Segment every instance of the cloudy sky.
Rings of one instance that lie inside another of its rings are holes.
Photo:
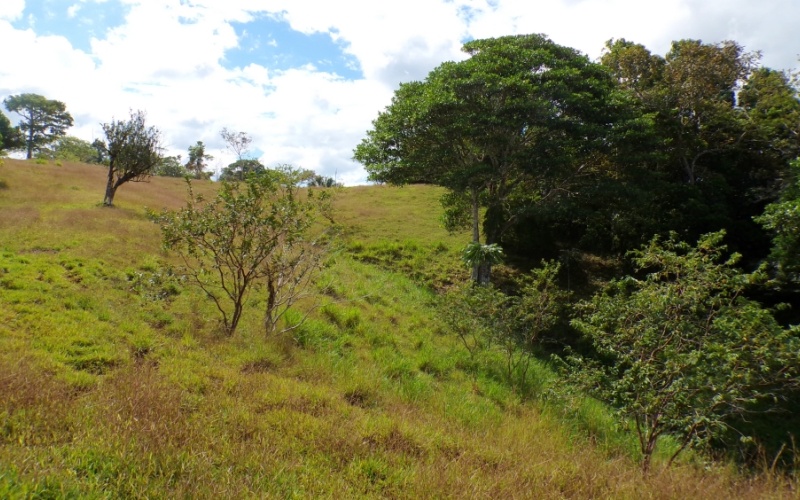
[[[778,69],[798,68],[800,2],[796,0],[465,0],[57,0],[0,0],[0,100],[9,95],[32,92],[65,102],[76,123],[68,133],[89,141],[102,135],[100,123],[127,117],[130,109],[146,110],[149,123],[162,130],[169,154],[185,154],[188,146],[201,139],[216,159],[211,163],[218,171],[232,160],[218,134],[222,128],[247,132],[254,138],[254,153],[266,166],[287,162],[352,184],[365,183],[366,173],[351,158],[353,150],[400,82],[421,79],[442,61],[461,59],[460,46],[465,40],[525,33],[544,33],[559,44],[571,46],[597,59],[606,40],[619,37],[638,42],[663,56],[672,40],[691,38],[713,43],[733,38],[748,49],[763,51],[762,64]]]

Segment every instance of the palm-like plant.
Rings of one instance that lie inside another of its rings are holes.
[[[472,279],[478,284],[484,285],[489,283],[491,266],[501,263],[505,256],[501,247],[497,244],[482,244],[474,240],[466,246],[462,252],[462,259],[465,264],[472,267]]]

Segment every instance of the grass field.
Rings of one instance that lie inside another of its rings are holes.
[[[658,459],[653,473],[644,477],[636,461],[635,438],[598,403],[555,393],[560,384],[544,363],[537,362],[530,374],[531,392],[522,395],[510,389],[490,362],[479,369],[437,317],[437,294],[469,277],[457,258],[469,235],[448,233],[438,224],[440,190],[429,186],[343,188],[336,197],[337,218],[345,230],[320,279],[318,299],[300,305],[313,311],[310,320],[293,333],[266,337],[261,324],[262,303],[255,294],[234,337],[220,335],[215,307],[194,288],[164,281],[164,271],[175,257],[162,251],[159,228],[147,218],[147,211],[181,207],[186,191],[182,180],[163,178],[120,187],[113,209],[101,207],[106,172],[100,167],[66,163],[61,166],[6,159],[0,173],[0,498],[262,498],[266,497],[515,498],[797,498],[797,481],[769,473],[743,474],[730,464],[710,464],[691,458],[667,470]],[[211,194],[215,184],[199,181],[194,189]]]

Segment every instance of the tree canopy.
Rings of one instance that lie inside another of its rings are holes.
[[[66,105],[62,102],[55,100],[50,100],[38,94],[26,93],[7,97],[3,103],[9,111],[19,114],[22,118],[19,127],[25,138],[25,145],[27,152],[27,158],[31,159],[35,153],[65,134],[67,129],[73,125],[73,118],[66,110]]]
[[[213,160],[213,156],[205,153],[205,144],[201,141],[197,141],[195,145],[188,147],[188,159],[185,168],[194,175],[196,179],[208,178],[211,174],[205,171],[209,161]]]
[[[104,202],[104,206],[112,206],[115,194],[118,187],[127,182],[134,182],[146,180],[161,162],[161,135],[159,130],[152,126],[146,126],[146,114],[142,111],[131,111],[129,120],[113,120],[102,125],[106,138],[105,148],[109,159],[109,171]]]
[[[223,182],[215,198],[207,201],[193,192],[189,181],[189,197],[186,207],[176,212],[165,212],[157,218],[161,225],[165,247],[178,253],[185,265],[182,270],[192,283],[200,287],[215,304],[222,317],[223,328],[229,335],[234,333],[244,311],[248,294],[258,288],[265,294],[264,326],[267,333],[275,333],[279,321],[293,304],[305,294],[316,271],[321,267],[326,234],[313,234],[312,226],[330,220],[330,191],[317,195],[312,191],[301,194],[299,185],[308,179],[307,172],[289,167],[282,167],[257,174],[252,173],[239,182]]]
[[[98,156],[96,148],[90,143],[77,137],[67,135],[57,139],[50,147],[42,150],[39,155],[52,159],[88,163],[98,163]]]
[[[354,157],[365,166],[371,180],[398,184],[424,182],[444,186],[453,192],[451,199],[461,197],[468,201],[449,206],[470,210],[474,242],[480,241],[478,206],[485,206],[484,230],[486,243],[500,243],[503,236],[532,206],[555,199],[569,191],[570,182],[594,169],[598,155],[607,150],[620,117],[614,99],[614,82],[608,71],[573,49],[558,45],[542,35],[522,35],[470,41],[462,48],[470,57],[462,62],[447,62],[434,69],[424,81],[401,84],[389,106],[379,114],[367,136],[355,149]],[[455,215],[450,220],[465,220]]]
[[[241,159],[232,163],[223,169],[219,177],[219,181],[242,181],[252,174],[263,174],[267,169],[258,160],[252,159]]]
[[[24,140],[18,127],[13,127],[8,117],[0,111],[0,151],[7,150],[12,150],[20,148],[24,144]]]

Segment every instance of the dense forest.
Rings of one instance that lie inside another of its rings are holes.
[[[502,412],[563,411],[576,399],[599,403],[615,424],[574,423],[592,435],[633,435],[637,465],[648,474],[654,466],[731,460],[750,473],[766,463],[770,472],[796,477],[795,413],[800,406],[800,99],[794,75],[759,65],[759,55],[734,42],[675,41],[663,57],[629,40],[609,40],[598,62],[538,34],[467,41],[465,60],[440,64],[424,80],[400,84],[389,106],[379,114],[353,153],[377,186],[344,189],[333,179],[288,166],[267,168],[248,154],[251,140],[247,132],[220,131],[237,160],[212,179],[203,142],[189,146],[187,159],[163,156],[158,129],[147,125],[144,111],[102,125],[107,138],[90,143],[65,134],[73,122],[64,104],[31,93],[7,97],[5,107],[23,118],[16,127],[0,112],[0,144],[4,150],[26,152],[29,162],[7,161],[0,173],[0,192],[7,210],[20,210],[11,169],[81,163],[82,180],[108,177],[96,190],[105,207],[113,207],[117,188],[156,176],[184,178],[189,190],[185,206],[176,206],[173,186],[152,200],[136,187],[141,204],[92,216],[98,219],[130,217],[126,224],[148,233],[147,265],[120,277],[99,272],[92,278],[113,297],[133,295],[165,322],[145,327],[168,338],[131,351],[133,367],[173,340],[188,349],[249,349],[259,327],[276,353],[250,371],[292,373],[301,356],[346,379],[338,362],[321,361],[323,354],[358,364],[368,357],[391,356],[390,368],[375,368],[388,387],[401,387],[396,405],[433,404],[434,396],[408,396],[410,380],[433,380],[429,393],[466,391]],[[438,194],[444,236],[424,226],[432,206],[409,208],[402,232],[370,212],[405,191]],[[368,284],[339,287],[336,280],[356,281],[355,273],[405,274],[424,295],[390,299],[374,295]],[[14,275],[23,255],[52,252],[21,248],[21,241],[6,241],[0,285],[9,318],[19,318],[12,295],[27,287]],[[347,404],[365,412],[391,411],[388,393],[370,386],[362,372],[358,388],[345,388]],[[10,403],[1,415],[0,442],[11,443],[26,416]],[[63,364],[88,374],[82,382],[114,373],[123,362],[116,358],[100,368]],[[407,343],[430,350],[429,357],[413,367],[397,345]],[[409,447],[391,453],[430,456],[437,465],[446,453]],[[409,307],[385,319],[377,311],[395,301]],[[419,228],[424,245],[396,237]],[[2,228],[6,236],[26,234],[10,220]],[[199,319],[201,311],[220,320],[212,326]],[[359,224],[386,225],[359,235]],[[342,203],[355,217],[340,223]],[[249,318],[257,308],[263,316],[260,326]],[[14,379],[0,387],[13,396]],[[59,242],[54,255],[75,246]],[[333,381],[331,391],[343,391],[343,382]],[[312,297],[333,301],[319,308]],[[336,308],[344,298],[357,306]],[[417,317],[412,302],[426,312]]]

